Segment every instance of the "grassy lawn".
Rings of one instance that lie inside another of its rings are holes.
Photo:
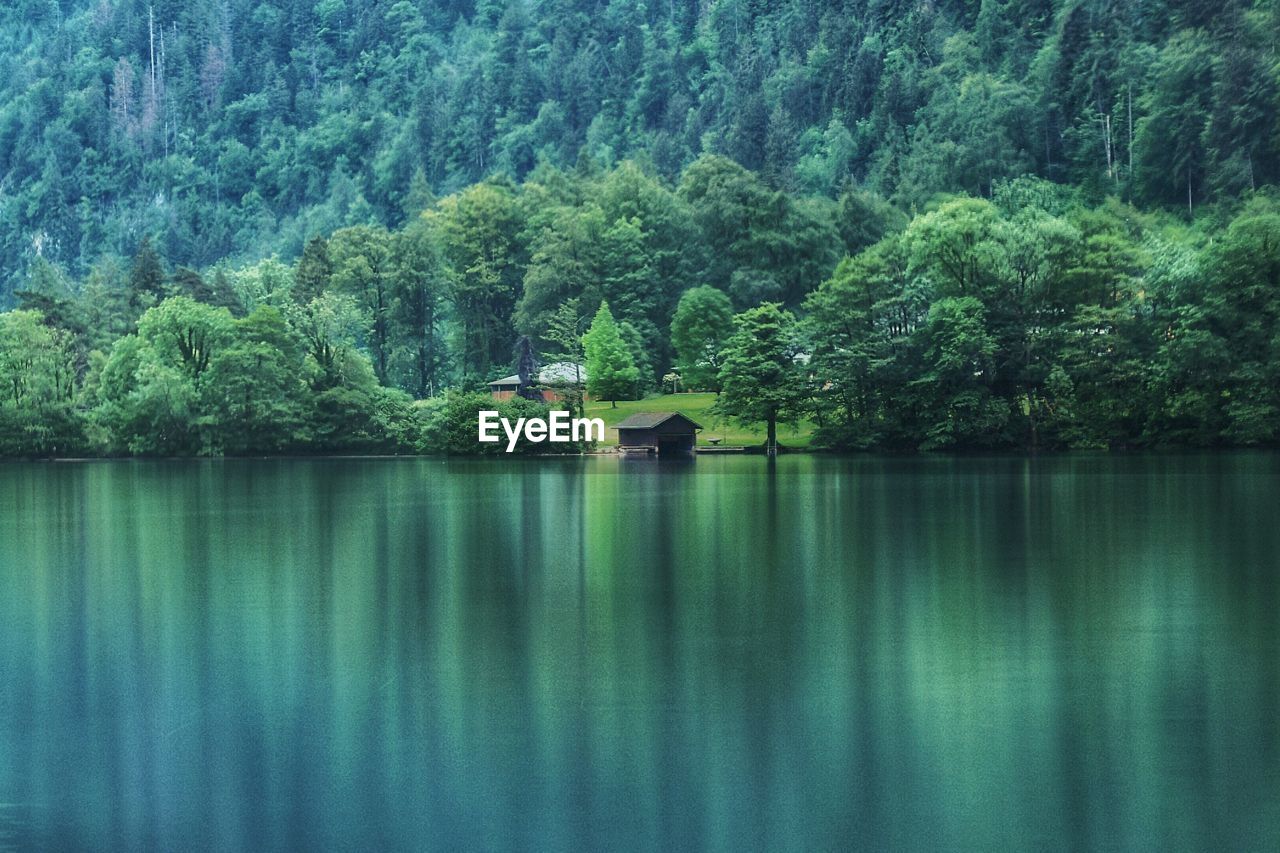
[[[711,393],[678,393],[658,396],[636,401],[619,401],[614,409],[609,402],[591,402],[586,404],[586,416],[602,418],[607,427],[605,444],[612,445],[617,443],[617,433],[612,427],[629,416],[639,412],[680,412],[701,425],[703,429],[698,436],[698,445],[709,445],[708,438],[723,438],[721,444],[731,446],[739,445],[746,446],[763,444],[765,437],[763,423],[758,428],[746,429],[732,422],[718,420],[708,412],[717,396]],[[806,447],[811,439],[812,424],[802,421],[795,430],[788,424],[778,424],[778,439],[780,444],[792,447]]]

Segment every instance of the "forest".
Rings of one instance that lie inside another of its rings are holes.
[[[816,425],[815,445],[834,449],[1117,448],[1275,444],[1280,426],[1280,66],[1276,2],[826,2],[214,2],[64,2],[8,3],[0,17],[0,456],[169,455],[322,452],[476,452],[475,419],[487,381],[514,371],[520,347],[547,360],[585,359],[597,398],[637,398],[677,378],[684,388],[719,391],[723,414],[756,424],[803,419]]]

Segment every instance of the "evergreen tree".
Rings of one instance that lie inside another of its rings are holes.
[[[716,403],[716,410],[745,424],[765,423],[767,432],[766,453],[771,456],[777,453],[777,424],[780,419],[796,419],[801,415],[807,397],[804,377],[796,362],[795,319],[777,303],[766,303],[734,317],[735,330],[722,350],[719,378],[722,390]]]
[[[528,335],[522,335],[517,342],[515,350],[516,371],[519,378],[518,396],[531,400],[541,400],[542,396],[538,387],[539,377],[539,364],[537,354]]]
[[[165,294],[165,275],[161,258],[152,243],[150,236],[145,236],[141,242],[133,260],[128,279],[128,287],[131,305],[137,310],[144,310],[162,300]]]
[[[588,392],[598,399],[610,401],[615,409],[617,399],[627,399],[634,395],[639,373],[629,347],[623,338],[606,302],[602,302],[589,329],[582,339],[585,353]]]
[[[329,255],[328,242],[323,236],[317,236],[307,241],[295,268],[293,294],[298,304],[305,305],[318,297],[329,287],[333,271],[332,263]]]

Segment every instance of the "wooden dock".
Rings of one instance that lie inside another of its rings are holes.
[[[744,446],[700,445],[694,448],[695,454],[740,454],[748,452],[748,448]],[[617,446],[611,450],[618,455],[629,456],[648,456],[657,455],[657,448],[646,445],[638,446]]]
[[[649,445],[629,446],[620,446],[615,449],[617,453],[623,455],[653,455],[657,453],[657,448]]]

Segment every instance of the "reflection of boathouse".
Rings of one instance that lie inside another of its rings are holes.
[[[638,452],[655,453],[665,456],[694,453],[696,434],[702,427],[681,413],[669,412],[665,413],[637,413],[617,424],[619,450],[623,452]]]

